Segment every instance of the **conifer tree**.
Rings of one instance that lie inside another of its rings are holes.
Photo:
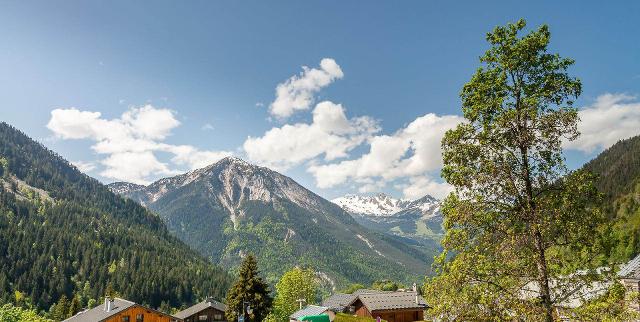
[[[272,298],[269,292],[269,286],[259,275],[256,258],[253,254],[249,254],[243,261],[239,269],[238,279],[228,292],[226,298],[227,311],[225,313],[228,321],[237,321],[238,317],[244,312],[246,317],[245,321],[253,321],[258,322],[263,320],[270,312],[272,303]],[[247,305],[251,307],[252,311],[250,315],[246,310]]]
[[[69,306],[69,310],[67,316],[68,317],[74,316],[77,313],[82,309],[80,301],[77,295],[73,297]]]
[[[53,314],[54,319],[59,320],[63,320],[67,318],[67,315],[69,311],[69,303],[68,299],[66,295],[62,295],[56,304],[54,309]]]

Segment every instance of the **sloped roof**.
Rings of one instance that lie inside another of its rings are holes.
[[[619,272],[618,271],[618,276],[622,278],[639,279],[640,279],[640,255],[638,255],[626,264],[622,266]]]
[[[355,291],[352,294],[356,296],[362,294],[381,293],[391,293],[394,291],[386,291],[371,289],[359,289]]]
[[[329,310],[329,308],[324,306],[308,305],[306,307],[293,313],[289,318],[298,320],[296,319],[306,316],[311,316],[320,315],[324,313]]]
[[[328,307],[328,308],[339,311],[343,311],[345,307],[349,306],[353,302],[357,296],[361,294],[380,293],[391,293],[388,291],[382,291],[370,289],[360,289],[355,291],[351,294],[340,293],[336,293],[332,295],[327,298],[322,302],[322,306]]]
[[[208,308],[213,308],[220,311],[225,312],[226,310],[226,305],[211,298],[207,298],[207,299],[188,308],[173,315],[180,319],[184,319],[204,310]]]
[[[110,317],[131,307],[136,305],[136,303],[126,300],[119,298],[114,298],[112,301],[112,306],[109,311],[105,311],[104,303],[95,307],[78,313],[72,317],[65,320],[62,322],[96,322],[104,320]]]
[[[367,293],[358,295],[352,303],[359,299],[366,306],[369,311],[386,310],[415,309],[423,309],[427,308],[427,304],[422,297],[414,291],[409,292],[389,292]]]
[[[322,302],[322,306],[339,311],[343,311],[345,307],[349,305],[358,295],[350,294],[337,293],[332,295],[327,298]]]

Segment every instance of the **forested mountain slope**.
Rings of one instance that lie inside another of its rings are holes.
[[[614,223],[606,244],[610,249],[612,261],[623,262],[640,253],[640,135],[619,142],[604,151],[594,159],[584,165],[583,169],[591,172],[599,176],[595,184],[604,196],[603,210],[611,218]]]
[[[192,303],[208,294],[222,299],[230,283],[230,277],[224,270],[211,264],[186,245],[170,234],[160,218],[135,202],[116,195],[98,181],[83,174],[58,155],[39,144],[6,123],[0,123],[0,299],[13,302],[18,294],[30,298],[37,307],[45,310],[64,295],[68,298],[77,295],[85,299],[102,297],[109,284],[124,298],[158,307],[163,302],[174,307]]]
[[[424,276],[433,256],[411,247],[395,238],[371,231],[361,226],[348,214],[338,206],[306,189],[290,178],[264,167],[255,166],[237,158],[230,157],[204,168],[181,175],[159,180],[145,187],[138,187],[124,183],[116,183],[109,186],[115,191],[119,191],[155,211],[163,217],[171,232],[214,261],[233,269],[239,264],[242,255],[251,252],[257,255],[261,268],[270,282],[274,282],[288,269],[296,265],[312,267],[329,285],[338,287],[355,282],[368,284],[378,279],[391,279],[410,283]]]

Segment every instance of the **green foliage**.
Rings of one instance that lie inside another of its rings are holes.
[[[0,157],[0,177],[1,177],[8,173],[8,168],[9,166],[8,162],[6,158]]]
[[[286,321],[290,315],[299,309],[299,300],[304,300],[303,305],[308,304],[315,304],[318,294],[318,284],[317,279],[312,269],[302,269],[297,267],[285,273],[276,285],[276,295],[273,308],[273,315],[277,321]]]
[[[19,307],[14,306],[11,304],[7,304],[0,306],[0,321],[5,322],[53,322],[53,320],[50,320],[41,316],[35,311],[31,309],[26,309]]]
[[[605,322],[624,321],[637,321],[640,317],[639,313],[629,308],[628,303],[638,303],[638,296],[637,292],[628,292],[621,283],[616,282],[611,285],[605,294],[587,302],[583,305],[573,310],[573,312],[566,312],[576,320],[583,321],[601,321]]]
[[[360,289],[364,289],[365,287],[364,285],[357,283],[353,283],[355,284],[351,284],[346,288],[340,291],[340,293],[351,294],[356,291]]]
[[[67,298],[66,295],[62,295],[56,304],[52,307],[51,311],[52,315],[52,318],[56,320],[63,320],[67,318],[68,317],[69,309],[69,303]]]
[[[215,267],[169,233],[160,218],[136,203],[113,194],[104,185],[80,172],[62,158],[5,123],[0,123],[0,157],[7,161],[10,176],[0,178],[0,227],[0,302],[19,302],[14,296],[18,292],[40,309],[48,309],[62,298],[82,300],[82,308],[91,304],[104,295],[107,284],[127,299],[157,307],[165,300],[175,307],[192,304],[208,295],[222,297],[232,280],[221,268]],[[21,189],[6,189],[5,182],[15,186],[14,176],[21,181]],[[52,199],[45,198],[38,191],[45,191]],[[61,314],[65,315],[70,311],[68,306]],[[111,267],[115,269],[113,274],[108,273]]]
[[[245,305],[247,304],[253,309],[252,313],[247,315],[246,321],[262,321],[270,312],[273,300],[270,295],[267,283],[260,277],[255,256],[250,254],[245,257],[240,267],[237,281],[229,290],[226,297],[227,310],[225,314],[228,321],[236,321],[240,313],[245,311]]]
[[[574,61],[547,52],[550,36],[549,28],[544,25],[522,36],[526,23],[522,19],[516,23],[497,27],[486,36],[491,47],[480,59],[483,64],[461,90],[462,108],[466,122],[447,132],[442,142],[444,167],[441,175],[456,189],[444,202],[443,210],[447,232],[442,242],[444,250],[435,267],[437,275],[426,283],[428,302],[434,306],[434,313],[449,318],[468,320],[512,320],[516,317],[525,320],[553,320],[553,306],[580,288],[600,278],[593,269],[604,263],[603,247],[598,241],[605,221],[597,206],[599,196],[591,175],[581,172],[569,173],[565,167],[561,144],[563,140],[574,140],[577,136],[577,112],[572,102],[581,92],[581,82],[567,73]],[[526,285],[536,285],[539,293],[524,298],[521,292]],[[585,269],[586,274],[570,274]],[[566,282],[550,283],[561,278]]]
[[[640,253],[640,135],[618,142],[584,165],[583,169],[598,175],[596,186],[604,195],[603,211],[611,222],[613,222],[613,226],[608,229],[604,239],[607,246],[605,254],[609,255],[610,261],[614,263],[624,263]]]
[[[604,195],[606,203],[611,204],[621,196],[625,195],[634,190],[640,179],[640,135],[629,139],[621,140],[601,153],[595,158],[584,165],[583,169],[598,175],[598,179],[596,185]]]
[[[376,281],[372,284],[371,288],[375,290],[388,291],[395,291],[399,289],[400,288],[406,288],[403,284],[395,282],[396,281],[386,280],[378,280],[380,281]]]
[[[67,314],[68,317],[74,316],[74,315],[82,310],[82,304],[79,299],[78,296],[74,296],[71,301],[69,305],[68,313]]]

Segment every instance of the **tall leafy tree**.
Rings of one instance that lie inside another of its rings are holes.
[[[249,254],[245,258],[240,266],[238,279],[228,292],[226,297],[227,311],[224,313],[229,321],[236,321],[248,305],[253,309],[250,315],[248,313],[246,321],[261,321],[269,314],[273,300],[270,294],[268,285],[259,274],[256,258],[253,254]]]
[[[491,47],[480,59],[482,64],[461,91],[462,109],[466,121],[446,133],[442,141],[444,167],[442,171],[443,178],[456,189],[445,200],[443,210],[447,232],[442,242],[444,251],[437,261],[438,276],[428,281],[426,287],[435,312],[451,318],[466,320],[511,320],[517,317],[528,320],[553,320],[553,307],[571,296],[578,288],[601,277],[593,268],[600,264],[598,237],[603,217],[593,202],[600,198],[589,174],[567,171],[562,152],[562,140],[575,140],[579,134],[577,130],[578,115],[572,101],[581,94],[581,81],[569,75],[568,70],[575,61],[548,52],[550,33],[546,24],[522,36],[526,23],[521,20],[515,23],[497,27],[486,36]]]
[[[318,283],[315,275],[312,269],[304,269],[297,267],[286,272],[276,285],[276,296],[274,302],[273,314],[277,321],[286,321],[290,315],[299,309],[299,301],[303,301],[307,304],[315,304],[318,293]]]

